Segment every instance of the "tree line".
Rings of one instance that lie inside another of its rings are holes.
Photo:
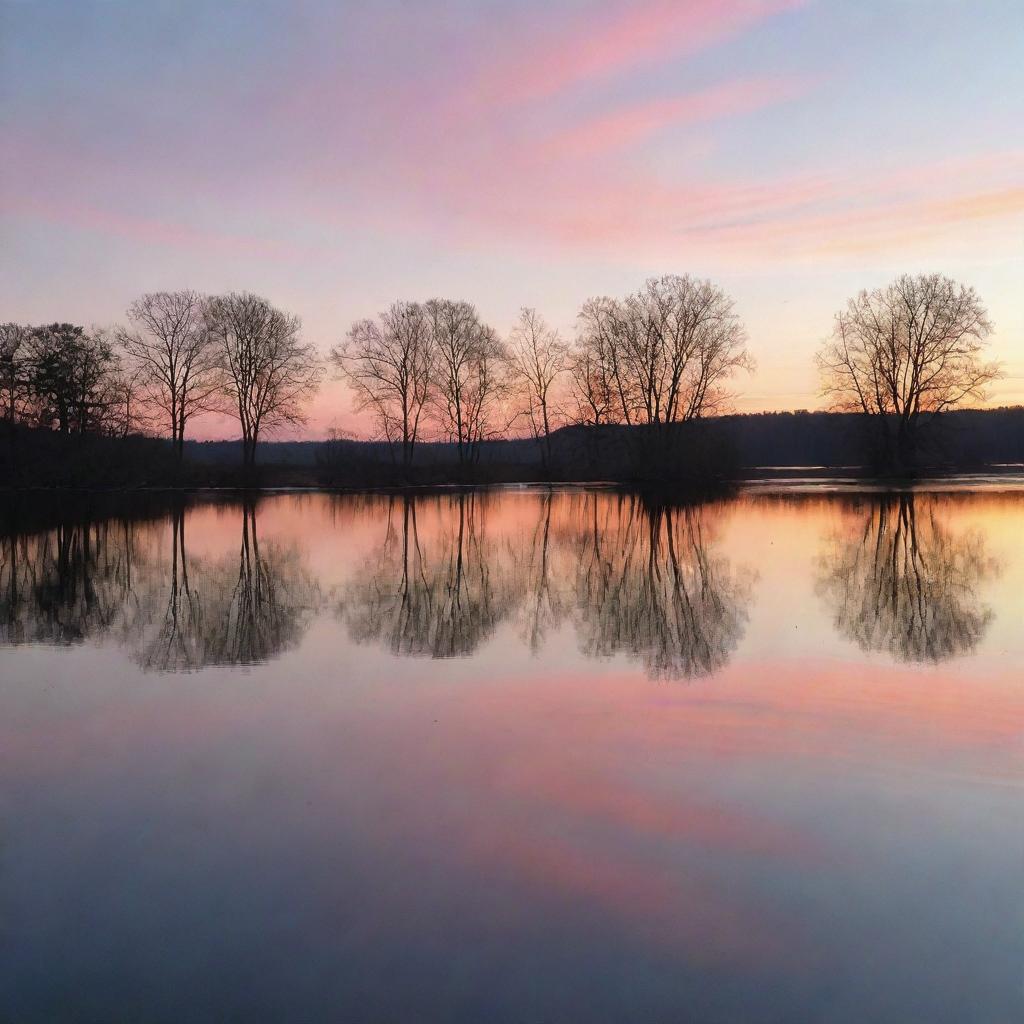
[[[0,326],[0,365],[4,419],[50,429],[63,433],[125,435],[155,431],[169,436],[180,458],[188,425],[197,414],[216,412],[236,416],[242,438],[244,464],[252,466],[260,436],[283,425],[303,423],[305,404],[319,386],[324,371],[312,346],[301,340],[299,319],[274,307],[268,300],[246,292],[210,297],[188,290],[145,294],[127,309],[128,326],[88,331],[79,325],[60,323],[31,327],[10,323]]]
[[[505,435],[516,423],[538,441],[545,465],[551,462],[551,432],[565,424],[634,426],[647,442],[639,457],[654,455],[655,465],[676,459],[677,426],[724,412],[732,400],[730,385],[736,373],[755,369],[732,297],[710,281],[671,275],[649,279],[640,290],[621,299],[590,298],[579,312],[576,336],[567,344],[533,308],[524,308],[506,342],[481,321],[474,307],[461,302],[396,303],[374,319],[358,321],[330,356],[354,388],[358,409],[372,413],[381,438],[393,443],[408,468],[426,427],[433,426],[433,437],[456,443],[460,462],[474,460],[482,440]],[[921,422],[969,401],[984,401],[987,387],[1001,375],[999,365],[983,358],[993,326],[976,291],[940,274],[903,275],[886,287],[861,291],[835,316],[832,334],[817,355],[822,394],[832,410],[860,413],[874,428],[870,457],[880,469],[910,471],[919,453]]]
[[[715,284],[684,275],[650,279],[641,290],[622,299],[592,298],[581,308],[577,336],[569,344],[532,308],[523,308],[507,339],[502,340],[469,303],[435,299],[424,303],[398,302],[375,318],[355,322],[344,342],[331,351],[331,359],[352,386],[358,410],[371,413],[380,437],[396,445],[406,466],[412,465],[417,443],[426,436],[455,444],[461,465],[475,460],[482,441],[516,431],[536,438],[545,462],[551,461],[550,435],[563,424],[625,424],[659,428],[707,416],[720,410],[729,397],[728,382],[737,370],[754,368],[733,300]]]
[[[651,279],[625,298],[598,297],[583,303],[574,337],[566,341],[534,308],[524,308],[504,339],[467,301],[443,299],[396,302],[377,316],[356,321],[325,362],[302,337],[299,318],[245,292],[209,297],[190,291],[146,293],[127,308],[127,326],[91,331],[65,322],[40,326],[0,325],[0,416],[66,433],[167,434],[180,457],[190,421],[207,411],[230,414],[238,420],[245,466],[254,465],[259,438],[283,425],[300,425],[329,365],[348,382],[356,406],[408,472],[422,440],[445,441],[454,447],[462,470],[476,464],[483,442],[512,435],[534,437],[546,468],[551,464],[551,434],[564,425],[629,426],[649,441],[657,459],[673,459],[680,434],[674,427],[721,413],[731,404],[734,376],[755,369],[733,298],[709,280],[671,275]],[[860,292],[835,316],[832,334],[817,354],[823,394],[831,409],[856,412],[875,425],[878,463],[894,470],[913,467],[922,421],[971,400],[980,401],[1001,370],[983,357],[993,326],[975,290],[938,274],[901,277],[884,288]]]

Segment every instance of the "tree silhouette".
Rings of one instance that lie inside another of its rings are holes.
[[[886,287],[858,293],[836,317],[833,334],[817,356],[823,391],[837,410],[861,412],[875,422],[891,468],[912,468],[917,454],[919,423],[923,417],[949,410],[969,399],[982,400],[987,386],[1001,375],[997,364],[983,362],[984,345],[992,330],[986,309],[974,290],[939,274],[903,275]]]
[[[266,299],[247,293],[231,293],[209,299],[205,304],[206,329],[215,340],[224,377],[227,400],[237,416],[242,434],[244,463],[248,468],[255,464],[256,446],[264,433],[286,426],[297,426],[305,422],[306,405],[319,388],[323,372],[314,348],[300,341],[300,319],[272,306]]]

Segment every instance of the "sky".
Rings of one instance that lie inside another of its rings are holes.
[[[398,299],[467,298],[496,329],[508,332],[521,306],[534,306],[569,339],[587,297],[628,294],[653,274],[688,273],[713,279],[734,297],[758,368],[734,382],[739,412],[822,407],[813,357],[847,298],[905,272],[940,271],[976,287],[996,324],[990,353],[1005,366],[992,403],[1024,403],[1024,1],[1012,0],[422,0],[196,2],[186,0],[0,0],[0,320],[113,325],[135,297],[150,290],[254,291],[302,318],[305,338],[326,354],[353,323]],[[330,380],[317,400],[304,436],[319,437],[332,427],[362,431],[342,382]],[[208,419],[197,426],[199,436],[233,436],[231,423]]]

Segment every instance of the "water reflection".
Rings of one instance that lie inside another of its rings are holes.
[[[266,661],[297,645],[304,635],[319,599],[319,590],[297,546],[260,542],[255,502],[246,502],[239,507],[240,533],[238,555],[203,559],[190,554],[186,540],[187,507],[176,503],[160,523],[117,521],[65,524],[35,535],[7,535],[0,543],[0,619],[3,642],[64,644],[103,639],[115,639],[142,668],[163,671],[190,671],[217,664],[245,665]],[[170,535],[170,553],[161,547],[167,531]]]
[[[550,492],[540,497],[539,514],[530,534],[525,558],[520,561],[525,582],[525,595],[520,617],[521,622],[520,637],[533,654],[537,654],[542,650],[549,635],[563,623],[572,609],[572,596],[564,585],[571,560],[567,558],[568,546],[551,544],[554,497]]]
[[[416,500],[407,497],[388,500],[386,535],[378,550],[364,564],[349,587],[341,608],[352,638],[358,642],[380,642],[395,654],[441,658],[470,655],[515,609],[519,595],[519,579],[510,569],[510,551],[489,537],[486,525],[486,504],[481,495],[471,493],[454,496],[439,529],[430,536],[420,534]]]
[[[707,534],[716,510],[712,506],[681,508],[647,504],[636,496],[581,494],[557,496],[548,493],[531,502],[511,535],[498,540],[487,530],[488,497],[476,494],[460,495],[442,503],[440,524],[426,532],[418,524],[425,508],[437,513],[437,502],[403,498],[389,501],[384,541],[355,575],[340,608],[354,641],[382,643],[395,654],[447,657],[472,653],[504,620],[517,619],[521,639],[537,654],[552,632],[570,620],[575,627],[581,652],[592,659],[624,654],[641,662],[652,678],[681,679],[706,675],[724,666],[742,635],[750,592],[750,576],[735,572],[724,554],[712,554]]]
[[[118,629],[135,604],[133,567],[137,560],[137,528],[134,523],[111,521],[88,524],[59,524],[55,529],[37,536],[11,535],[0,538],[0,626],[3,642],[12,644],[27,643],[70,644]]]
[[[213,504],[170,501],[157,510],[78,522],[62,512],[41,529],[0,529],[0,643],[64,644],[103,639],[116,641],[144,669],[175,672],[264,662],[300,644],[325,595],[351,640],[402,656],[446,658],[472,656],[503,629],[537,655],[559,634],[573,638],[580,653],[590,659],[628,658],[656,679],[685,680],[713,674],[725,668],[745,634],[755,580],[743,529],[723,541],[723,530],[745,508],[745,530],[757,521],[758,499],[684,506],[651,503],[635,495],[594,491],[520,494],[473,492],[440,495],[286,498]],[[908,494],[869,501],[829,499],[828,508],[842,510],[846,526],[828,538],[827,553],[816,562],[816,587],[840,635],[901,661],[938,661],[976,649],[994,616],[981,599],[981,584],[996,572],[980,532],[950,528],[942,497]],[[336,553],[310,569],[310,552],[317,543]],[[270,508],[274,526],[266,535],[258,520],[260,508]],[[797,504],[786,505],[795,520],[806,514]]]
[[[992,621],[994,613],[982,603],[977,588],[998,568],[987,554],[983,536],[975,531],[954,532],[941,523],[938,498],[905,494],[878,499],[869,506],[855,529],[838,534],[820,565],[819,590],[831,608],[837,630],[866,651],[886,652],[898,660],[912,662],[938,662],[975,650]]]
[[[742,636],[750,594],[750,575],[736,572],[724,554],[713,554],[708,539],[710,513],[707,507],[674,508],[661,505],[649,506],[635,499],[624,499],[613,504],[594,505],[589,524],[575,538],[577,553],[576,598],[581,650],[592,657],[624,653],[641,661],[652,678],[690,678],[706,675],[724,667]]]
[[[198,669],[204,664],[202,637],[203,605],[199,592],[191,586],[185,530],[186,516],[183,508],[179,507],[171,512],[172,555],[166,578],[166,599],[162,616],[155,612],[159,606],[162,575],[156,575],[153,586],[147,589],[155,607],[149,615],[140,616],[140,641],[136,646],[135,659],[143,668],[167,671],[186,671]]]
[[[606,491],[563,490],[425,495],[278,495],[253,503],[195,498],[127,512],[124,505],[11,521],[12,505],[0,496],[0,1002],[3,1020],[702,1021],[959,1021],[1018,1019],[1023,944],[1019,908],[1024,752],[1022,494],[890,498],[753,493],[699,506],[665,506]],[[157,675],[268,659],[287,654],[253,671]],[[945,658],[961,650],[978,656],[923,669],[896,661]],[[883,654],[864,656],[848,638]]]

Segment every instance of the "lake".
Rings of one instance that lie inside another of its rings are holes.
[[[1024,490],[1006,481],[969,481],[896,494],[817,484],[751,487],[732,499],[674,507],[603,489],[526,489],[415,496],[278,494],[247,502],[231,497],[67,499],[46,506],[8,501],[0,550],[0,1019],[14,1021],[640,1021],[1011,1022],[1024,1014]]]

